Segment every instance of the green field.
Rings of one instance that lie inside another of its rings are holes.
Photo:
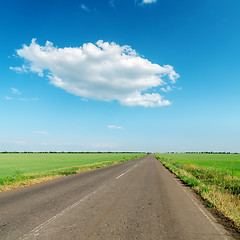
[[[200,154],[188,153],[161,153],[160,156],[164,157],[173,161],[176,162],[187,164],[192,164],[205,168],[212,168],[217,169],[224,172],[228,172],[230,176],[231,175],[238,177],[240,177],[240,154],[206,154],[198,153]]]
[[[62,175],[67,175],[90,169],[92,169],[110,165],[116,162],[121,162],[141,157],[147,154],[139,153],[0,153],[0,185],[10,185],[19,182],[24,185],[26,180],[33,179],[37,179],[51,176]],[[4,190],[3,186],[0,190]]]

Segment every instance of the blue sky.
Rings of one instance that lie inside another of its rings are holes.
[[[158,0],[154,1],[116,0],[55,1],[10,0],[1,2],[0,15],[0,62],[0,109],[1,113],[0,136],[0,151],[149,151],[156,152],[179,151],[223,151],[240,152],[240,93],[239,69],[240,43],[240,18],[239,14],[240,4],[239,0],[205,0],[201,1],[183,0]]]

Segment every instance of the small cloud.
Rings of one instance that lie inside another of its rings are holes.
[[[84,98],[80,99],[85,102],[88,102],[88,99]]]
[[[122,126],[108,125],[108,128],[111,129],[123,129],[123,127]]]
[[[142,3],[143,4],[147,4],[156,3],[158,1],[156,0],[143,0]]]
[[[49,133],[45,131],[34,131],[33,133],[35,134],[46,135]]]
[[[81,9],[82,9],[87,12],[90,12],[90,9],[84,4],[82,4],[80,5]]]
[[[7,100],[12,100],[14,98],[7,96],[4,98]]]
[[[40,99],[38,98],[18,98],[18,100],[23,101],[37,101]]]
[[[159,89],[164,92],[166,92],[168,91],[164,88]]]
[[[115,5],[115,0],[109,0],[109,3],[112,8],[113,8],[117,7]]]
[[[39,101],[39,98],[15,98],[7,96],[4,98],[7,100],[11,100],[26,101]]]
[[[182,87],[178,87],[174,86],[172,88],[179,90],[182,90]]]
[[[18,89],[14,88],[11,88],[11,92],[14,94],[16,94],[20,95],[21,93]]]
[[[22,71],[21,67],[11,67],[11,66],[8,68],[18,73],[21,73]]]
[[[167,92],[172,91],[172,88],[169,86],[165,87],[167,88],[162,88],[160,89],[164,92]]]
[[[10,65],[9,69],[15,71],[17,73],[23,73],[26,72],[24,73],[28,72],[27,69],[28,68],[24,65],[20,66],[22,67],[11,67]]]

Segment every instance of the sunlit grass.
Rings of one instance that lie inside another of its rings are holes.
[[[217,169],[223,172],[228,172],[229,175],[234,175],[232,176],[240,177],[240,154],[216,154],[196,153],[161,153],[161,156],[180,163],[197,165],[197,166],[205,168],[212,168]]]
[[[139,153],[71,153],[0,153],[0,191],[8,190],[16,187],[30,185],[39,182],[65,175],[65,176],[78,173],[82,171],[98,168],[111,165],[117,163],[134,159],[142,157],[147,154]]]

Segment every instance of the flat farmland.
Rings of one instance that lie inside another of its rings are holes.
[[[35,181],[40,179],[59,176],[62,175],[68,175],[87,170],[101,167],[111,165],[115,163],[122,162],[134,159],[139,158],[146,154],[140,153],[0,153],[0,190],[4,190],[14,185],[16,188],[20,185],[29,185],[31,181]]]
[[[196,165],[200,167],[207,168],[212,168],[217,169],[224,172],[228,172],[230,176],[231,175],[238,177],[240,177],[240,154],[210,154],[198,153],[200,154],[188,153],[163,153],[159,154],[159,155],[175,162],[177,162],[185,164],[191,164]]]

